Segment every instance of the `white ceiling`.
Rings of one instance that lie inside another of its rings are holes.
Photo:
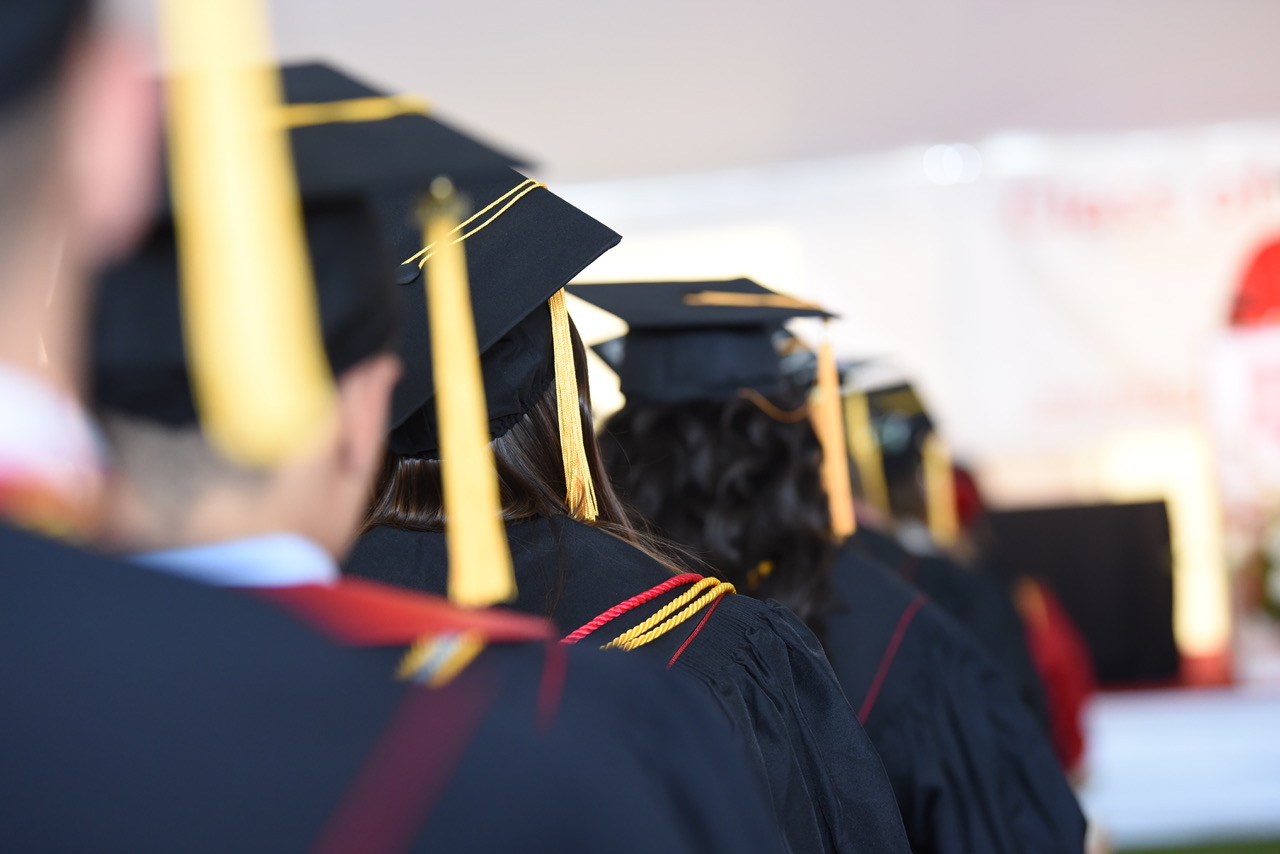
[[[380,83],[429,95],[442,114],[535,160],[546,176],[571,181],[754,165],[844,154],[898,144],[972,139],[1000,130],[1097,131],[1280,117],[1280,3],[1269,0],[953,0],[547,0],[543,2],[431,3],[423,0],[275,0],[271,4],[278,46],[286,58],[330,57]],[[127,14],[141,15],[149,0],[114,0]]]

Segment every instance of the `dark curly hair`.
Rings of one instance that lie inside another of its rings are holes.
[[[747,398],[727,400],[700,400],[670,404],[630,403],[606,423],[601,441],[605,465],[623,499],[653,525],[657,533],[689,548],[741,591],[762,598],[778,599],[818,630],[829,600],[831,567],[836,548],[830,534],[828,503],[820,479],[821,447],[807,418],[776,420]],[[801,400],[769,400],[781,410],[796,406]]]
[[[554,520],[572,515],[566,503],[566,489],[562,459],[555,383],[551,383],[530,410],[507,432],[492,442],[498,472],[504,523],[511,524],[541,518]],[[433,459],[386,452],[362,533],[383,525],[412,530],[438,532],[444,530],[444,513],[440,461]],[[684,572],[695,561],[677,547],[650,534],[643,526],[637,526],[611,486],[602,464],[600,449],[594,435],[584,348],[576,328],[570,325],[586,458],[596,491],[598,519],[587,523],[623,540],[664,564],[673,572]]]

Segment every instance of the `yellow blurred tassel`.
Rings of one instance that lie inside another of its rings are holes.
[[[856,526],[839,391],[839,379],[833,350],[828,332],[824,329],[824,339],[818,351],[817,378],[813,396],[812,414],[814,427],[822,447],[822,481],[828,497],[832,534],[838,541],[843,541],[855,532]]]
[[[922,449],[922,462],[928,527],[936,543],[945,547],[955,544],[959,533],[959,526],[955,495],[954,476],[950,456],[943,442],[936,432],[932,432],[925,438]]]
[[[566,488],[566,503],[573,516],[580,520],[594,521],[598,515],[597,499],[585,451],[577,381],[568,314],[564,289],[560,289],[548,300],[551,317],[559,431]]]
[[[886,514],[892,514],[879,443],[875,435],[867,397],[862,391],[854,391],[844,395],[843,406],[848,449],[857,467],[864,497],[870,505]]]
[[[449,598],[462,607],[480,607],[515,598],[516,585],[502,519],[500,496],[492,449],[463,247],[449,238],[459,221],[459,207],[451,182],[437,178],[426,210],[424,244],[439,246],[426,262],[424,279],[428,306],[440,447],[449,567]]]
[[[163,43],[173,77],[166,88],[170,170],[180,262],[185,341],[195,402],[207,437],[228,458],[248,466],[272,466],[319,435],[333,409],[333,383],[324,349],[288,136],[275,118],[281,109],[282,87],[271,57],[265,13],[257,0],[160,0]]]

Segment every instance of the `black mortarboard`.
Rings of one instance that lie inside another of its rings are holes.
[[[366,120],[343,110],[355,99],[382,99],[383,95],[328,65],[312,64],[283,68],[282,77],[291,104],[322,104],[306,123],[290,133],[326,353],[335,375],[389,343],[398,319],[392,288],[396,256],[389,254],[372,203],[373,196],[394,187],[403,192],[424,189],[433,178],[446,173],[506,173],[511,159],[421,114],[395,114]],[[93,328],[93,393],[97,407],[178,426],[196,422],[179,302],[179,266],[168,206],[146,241],[132,256],[103,274]]]
[[[408,186],[425,189],[435,176],[448,176],[457,181],[468,176],[489,174],[525,164],[522,159],[501,151],[459,131],[426,112],[430,108],[420,97],[395,95],[373,87],[326,63],[313,62],[282,67],[281,76],[287,106],[281,121],[290,128],[290,144],[298,185],[304,201],[310,202],[378,191],[402,191]],[[166,188],[161,202],[166,214],[171,200]]]
[[[911,383],[900,382],[867,391],[867,405],[886,466],[891,466],[893,460],[905,460],[911,456],[919,457],[920,447],[924,439],[933,429],[933,422]]]
[[[589,264],[620,241],[619,235],[540,185],[509,169],[501,176],[457,180],[458,189],[478,215],[459,231],[465,251],[492,438],[500,437],[534,405],[556,376],[549,299]],[[431,457],[439,450],[427,310],[417,261],[401,266],[399,291],[403,325],[401,353],[405,371],[394,395],[390,449],[402,455]],[[384,199],[381,214],[397,257],[407,260],[422,248],[421,230],[412,199]]]
[[[867,403],[887,480],[891,483],[914,475],[921,461],[925,441],[935,430],[934,424],[913,386],[906,382],[897,382],[866,392]]]
[[[959,530],[953,465],[949,452],[920,396],[909,382],[900,378],[896,382],[882,383],[866,392],[867,407],[879,447],[887,490],[892,490],[896,484],[916,483],[921,487],[926,521],[934,540],[943,546],[953,544]]]
[[[22,97],[49,77],[63,57],[72,34],[87,17],[88,0],[5,0],[0,6],[0,110]]]
[[[97,290],[93,329],[93,398],[96,408],[175,426],[196,424],[197,414],[188,373],[180,305],[178,256],[172,224],[157,225],[140,249],[104,274]],[[389,259],[369,207],[355,200],[305,204],[304,220],[326,352],[334,376],[390,343],[397,321],[391,293]]]
[[[674,402],[697,399],[727,399],[746,387],[766,396],[780,394],[791,388],[784,375],[773,337],[783,322],[794,317],[832,317],[819,306],[775,292],[746,278],[724,281],[587,284],[572,286],[569,292],[621,318],[630,325],[618,367],[622,391],[629,401]]]

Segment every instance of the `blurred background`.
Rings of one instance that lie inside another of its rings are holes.
[[[1084,801],[1120,850],[1205,844],[1224,851],[1280,851],[1280,446],[1280,51],[1280,4],[1258,0],[921,0],[770,3],[763,0],[550,0],[540,3],[437,4],[404,0],[275,0],[276,40],[286,58],[331,57],[386,88],[425,93],[439,114],[526,156],[535,176],[624,235],[624,243],[585,272],[584,280],[728,278],[742,275],[840,311],[833,338],[842,360],[886,359],[915,381],[956,457],[972,470],[1011,550],[1062,599],[1086,638],[1103,691],[1088,708]],[[117,0],[112,13],[148,25],[151,0]]]

